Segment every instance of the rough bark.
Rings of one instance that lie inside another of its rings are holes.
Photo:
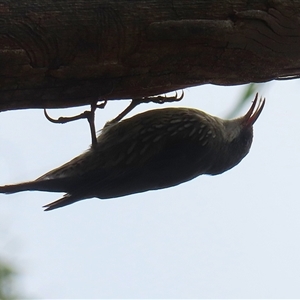
[[[282,77],[300,75],[300,0],[255,0],[251,1],[231,0],[103,0],[30,0],[24,1],[6,0],[0,2],[0,111],[12,109],[42,107],[66,107],[90,103],[98,99],[121,99],[148,96],[208,83],[227,85],[232,85],[253,82],[262,82]]]

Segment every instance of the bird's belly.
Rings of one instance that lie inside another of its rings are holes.
[[[174,162],[171,165],[167,164],[153,164],[150,166],[146,166],[142,169],[128,169],[124,172],[114,173],[106,178],[104,181],[100,182],[95,196],[102,199],[109,198],[119,197],[131,194],[143,192],[151,190],[156,190],[174,186],[190,180],[204,173],[202,169],[200,169],[195,163],[193,166],[189,165],[184,165]]]

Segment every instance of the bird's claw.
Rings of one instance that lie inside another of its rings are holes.
[[[45,108],[44,110],[44,114],[48,121],[52,122],[53,123],[60,124],[64,124],[73,121],[85,118],[88,119],[89,115],[92,112],[90,111],[86,111],[78,115],[70,117],[60,117],[57,119],[55,119],[49,116]]]
[[[177,92],[175,92],[175,96],[169,96],[171,97],[165,96],[152,96],[132,99],[132,100],[129,106],[115,118],[107,123],[108,124],[113,124],[118,122],[122,119],[132,110],[138,105],[142,103],[147,103],[151,102],[159,104],[162,104],[168,102],[173,102],[182,100],[184,96],[184,92],[182,90],[182,94],[179,98]]]
[[[73,121],[83,119],[87,119],[89,123],[91,133],[92,141],[92,147],[96,147],[97,141],[96,134],[94,121],[95,117],[95,111],[98,107],[99,108],[103,109],[106,105],[107,103],[106,99],[103,103],[99,104],[97,104],[97,102],[92,103],[91,105],[91,109],[75,116],[69,117],[59,117],[58,119],[54,119],[49,116],[45,108],[44,110],[44,114],[47,119],[48,120],[53,123],[60,124],[64,124]]]
[[[183,99],[184,95],[184,91],[182,91],[182,93],[180,97],[179,98],[177,92],[175,92],[175,96],[169,96],[171,97],[165,96],[155,96],[145,97],[137,99],[133,99],[132,101],[136,101],[142,103],[147,103],[151,102],[159,104],[162,104],[167,102],[171,102],[180,101]]]

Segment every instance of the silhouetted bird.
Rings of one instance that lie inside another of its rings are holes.
[[[150,190],[155,190],[174,186],[192,179],[202,174],[216,175],[225,172],[239,163],[247,154],[251,146],[253,135],[253,125],[259,116],[265,104],[265,99],[257,101],[257,94],[250,109],[244,117],[231,120],[224,120],[193,108],[168,108],[151,110],[116,123],[107,123],[98,137],[96,146],[65,164],[45,174],[34,181],[0,187],[0,193],[12,193],[29,190],[34,190],[56,192],[67,192],[62,198],[52,203],[45,205],[46,210],[51,210],[88,198],[97,197],[102,199],[118,197]]]

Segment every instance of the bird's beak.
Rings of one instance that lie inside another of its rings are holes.
[[[265,104],[265,97],[264,99],[260,98],[259,103],[258,100],[258,93],[256,93],[256,95],[251,107],[244,117],[242,119],[245,126],[249,127],[253,125],[256,121],[261,113]],[[257,102],[258,102],[258,105],[256,109],[255,109]]]

